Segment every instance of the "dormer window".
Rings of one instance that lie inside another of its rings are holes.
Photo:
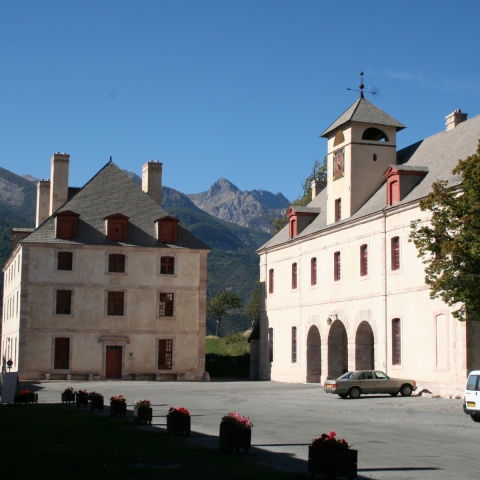
[[[108,240],[119,242],[124,242],[127,240],[128,230],[128,221],[129,217],[121,214],[117,213],[104,218],[107,236]]]
[[[423,179],[428,172],[428,168],[404,165],[390,165],[384,175],[387,180],[387,205],[394,205],[402,201]]]
[[[77,222],[80,215],[74,212],[70,211],[64,211],[59,213],[55,215],[56,231],[56,238],[63,239],[71,239],[76,238],[77,234]]]
[[[364,131],[362,136],[362,140],[366,140],[382,142],[387,142],[389,141],[387,136],[383,131],[379,129],[374,127],[369,127],[371,128],[368,128]]]
[[[287,211],[286,215],[289,220],[289,238],[294,238],[302,232],[316,217],[320,213],[320,209],[317,208],[290,206]]]
[[[173,244],[177,243],[178,237],[178,226],[179,220],[171,216],[167,216],[160,219],[156,220],[157,226],[157,238],[160,242],[169,244]]]

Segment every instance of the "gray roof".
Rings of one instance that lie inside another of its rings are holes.
[[[306,207],[291,205],[291,207],[295,212],[302,213],[309,213],[316,214],[320,213],[321,209],[320,208]]]
[[[400,202],[393,206],[387,206],[386,180],[382,185],[365,203],[362,207],[350,217],[329,225],[326,222],[327,196],[327,189],[322,190],[312,201],[307,207],[320,209],[320,214],[295,238],[301,238],[328,228],[389,209],[394,209],[411,202],[418,201],[429,194],[433,183],[438,180],[446,180],[449,186],[456,186],[461,184],[461,177],[454,175],[452,171],[460,159],[464,159],[474,154],[477,150],[480,138],[480,115],[461,123],[451,130],[441,132],[405,148],[397,152],[397,168],[427,172],[421,182]],[[258,250],[284,244],[289,241],[289,231],[288,225]]]
[[[405,126],[364,98],[360,98],[351,106],[329,127],[319,136],[323,137],[327,137],[330,132],[350,121],[373,124],[391,126],[395,126],[397,131],[406,128]]]
[[[164,248],[177,248],[210,249],[182,226],[178,226],[178,242],[174,245],[163,244],[157,240],[155,220],[168,216],[168,213],[131,180],[128,175],[116,166],[113,162],[109,162],[82,188],[60,208],[55,213],[66,211],[72,211],[80,215],[78,219],[77,230],[77,238],[69,240],[55,238],[55,222],[54,215],[51,216],[22,241],[23,244],[38,243],[104,245],[121,245]],[[115,242],[108,239],[105,232],[105,217],[119,213],[128,217],[128,239],[124,242]]]

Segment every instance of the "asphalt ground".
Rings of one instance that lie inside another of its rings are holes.
[[[192,431],[188,441],[217,449],[220,418],[229,412],[234,411],[250,417],[253,423],[251,455],[257,456],[262,462],[275,468],[306,473],[308,446],[315,437],[334,431],[358,451],[358,478],[381,479],[469,479],[480,477],[478,455],[480,423],[475,423],[462,411],[462,400],[436,398],[369,395],[356,400],[342,399],[335,395],[325,393],[319,384],[288,384],[269,382],[235,381],[187,382],[97,381],[93,382],[21,382],[21,389],[29,388],[39,393],[39,403],[59,403],[64,388],[71,386],[75,389],[93,390],[103,394],[107,405],[110,396],[121,394],[127,398],[129,417],[133,419],[133,402],[143,398],[149,399],[153,406],[153,425],[141,428],[166,429],[166,413],[171,406],[188,408],[192,416]]]

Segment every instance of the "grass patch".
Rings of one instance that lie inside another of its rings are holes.
[[[248,337],[241,332],[239,333],[221,338],[217,337],[206,337],[206,354],[214,354],[226,356],[238,356],[250,353],[250,345],[248,342]]]
[[[253,456],[222,453],[219,449],[209,449],[190,445],[185,438],[169,435],[161,431],[151,431],[135,427],[132,420],[116,418],[103,414],[94,413],[68,405],[40,405],[0,406],[0,426],[4,436],[2,462],[2,470],[8,478],[45,479],[67,478],[71,480],[96,479],[193,479],[219,479],[280,480],[307,479],[307,475],[285,473],[261,467]],[[176,468],[140,468],[135,465],[163,461],[181,465]]]

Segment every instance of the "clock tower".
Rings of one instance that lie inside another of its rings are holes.
[[[327,225],[352,216],[382,184],[386,180],[383,176],[389,165],[396,164],[396,133],[406,127],[364,98],[362,91],[359,99],[348,109],[328,128],[320,136],[328,139]]]

